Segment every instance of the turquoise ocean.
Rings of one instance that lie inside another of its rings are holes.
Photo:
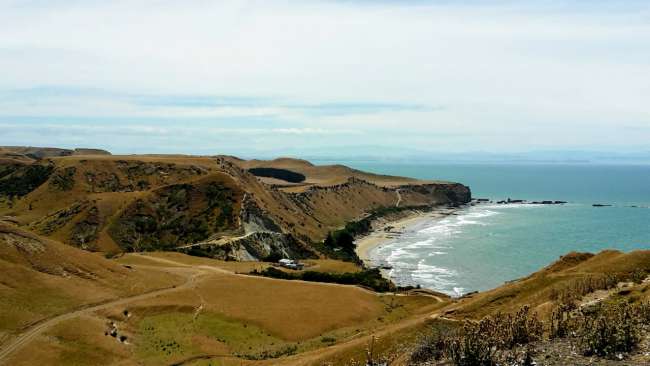
[[[441,164],[429,165],[345,162],[349,166],[375,173],[454,181],[470,186],[474,198],[542,200],[560,200],[570,202],[565,205],[507,205],[485,204],[461,209],[457,214],[440,219],[428,219],[408,228],[403,235],[372,250],[370,256],[372,260],[391,265],[390,276],[400,285],[418,285],[453,295],[490,289],[538,270],[571,251],[597,252],[606,249],[628,251],[636,249],[650,249],[650,166],[576,164],[572,165]],[[591,207],[596,204],[612,204],[612,207]]]

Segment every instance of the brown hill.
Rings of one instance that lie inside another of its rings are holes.
[[[9,224],[0,222],[0,311],[0,341],[28,325],[56,314],[62,313],[85,304],[98,303],[111,299],[139,293],[179,283],[181,278],[158,271],[143,271],[130,269],[106,259],[99,255],[80,250],[39,236]]]
[[[321,241],[327,233],[378,208],[402,206],[458,205],[470,201],[469,188],[456,183],[419,181],[414,179],[370,174],[342,166],[315,166],[305,161],[285,158],[271,161],[245,161],[230,157],[151,156],[66,155],[29,162],[12,160],[0,161],[0,215],[5,216],[42,235],[85,249],[113,252],[137,250],[168,249],[200,243],[219,248],[229,244],[231,249],[212,251],[226,256],[256,258],[258,254],[316,256],[313,244]],[[239,239],[258,232],[271,234],[264,237],[262,248],[256,248],[251,254],[251,247]],[[277,178],[258,177],[250,172],[251,167],[272,169]],[[304,177],[304,183],[296,184],[283,180],[287,174]]]
[[[355,178],[384,187],[393,187],[411,183],[415,183],[420,184],[425,182],[416,179],[401,177],[374,174],[360,171],[341,165],[330,165],[316,166],[305,160],[289,158],[278,158],[278,159],[267,161],[257,160],[241,161],[237,163],[245,169],[266,168],[271,168],[282,169],[302,174],[306,177],[305,181],[295,187],[290,191],[300,191],[312,186],[332,186],[346,183],[348,179]],[[270,181],[279,185],[287,184],[287,182]]]
[[[46,147],[7,146],[0,146],[0,158],[11,158],[28,161],[40,160],[44,158],[77,155],[111,155],[110,152],[104,150],[87,148],[70,149],[66,149]]]
[[[524,278],[507,283],[495,289],[481,293],[469,296],[453,309],[452,313],[456,316],[467,316],[477,318],[500,311],[505,312],[512,312],[524,305],[529,305],[542,314],[548,314],[549,309],[567,296],[577,298],[607,286],[609,282],[629,280],[634,272],[650,273],[650,250],[640,250],[627,253],[611,250],[606,250],[595,255],[590,253],[569,253],[547,267]]]

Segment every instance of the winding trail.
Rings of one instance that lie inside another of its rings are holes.
[[[395,207],[399,207],[401,203],[402,199],[401,192],[400,194],[400,189],[396,189],[397,202],[396,203]]]
[[[212,241],[207,241],[186,245],[177,247],[177,249],[184,249],[201,246],[206,245],[224,245],[234,241],[245,239],[260,232],[254,231],[241,236],[233,237],[228,237],[222,238]]]
[[[98,311],[175,292],[195,288],[198,278],[209,274],[216,274],[252,278],[263,281],[289,281],[286,280],[240,274],[219,267],[207,265],[192,265],[164,258],[138,254],[133,254],[148,260],[170,266],[165,267],[142,264],[134,264],[133,267],[164,269],[168,271],[180,273],[188,276],[183,284],[136,295],[82,308],[44,320],[29,327],[12,340],[8,341],[0,351],[0,365],[6,365],[10,356],[33,340],[48,329],[68,320],[81,316],[91,314]],[[292,364],[301,365],[339,350],[366,342],[371,336],[381,336],[420,323],[433,316],[438,315],[437,313],[424,314],[403,322],[392,324],[372,334],[365,334],[327,348],[327,350],[319,349],[288,358]],[[291,282],[304,282],[319,286],[350,287],[349,285],[291,280]],[[357,286],[357,290],[380,296],[407,296],[404,294],[382,294]],[[431,294],[428,296],[440,303],[446,300]]]
[[[201,271],[196,271],[187,278],[186,282],[180,285],[153,291],[129,297],[119,299],[92,306],[79,309],[63,314],[54,317],[35,324],[7,343],[0,351],[0,365],[6,364],[8,357],[14,352],[18,350],[27,344],[44,331],[60,323],[77,317],[113,307],[127,304],[136,301],[148,299],[186,289],[193,287],[197,277],[204,273]]]

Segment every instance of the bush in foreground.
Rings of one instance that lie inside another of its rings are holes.
[[[511,360],[520,365],[532,364],[532,348],[528,346],[544,339],[545,334],[548,340],[563,338],[575,344],[584,355],[618,359],[635,350],[643,337],[647,333],[650,320],[650,303],[631,304],[626,302],[603,303],[580,310],[572,303],[558,305],[546,323],[540,321],[527,307],[523,307],[515,314],[498,314],[484,318],[479,321],[466,321],[454,333],[434,333],[421,339],[412,352],[411,359],[412,364],[421,364],[435,360],[446,359],[459,366],[490,366],[498,364],[511,364]]]
[[[550,323],[549,338],[572,338],[585,355],[612,358],[622,354],[631,352],[636,348],[647,328],[648,320],[650,320],[650,304],[646,303],[631,304],[626,302],[616,302],[612,303],[603,303],[577,310],[572,304],[560,304],[553,312]]]

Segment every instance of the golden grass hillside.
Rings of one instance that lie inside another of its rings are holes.
[[[237,164],[246,169],[257,168],[271,168],[284,169],[302,174],[306,177],[305,181],[301,184],[294,185],[305,188],[312,186],[330,186],[342,184],[352,177],[367,181],[380,186],[397,186],[412,183],[423,183],[415,179],[402,177],[372,174],[353,169],[342,165],[333,165],[317,166],[305,160],[289,158],[280,158],[269,161],[257,160],[241,161],[243,160],[232,160]],[[277,180],[273,182],[277,184],[282,184],[282,181]]]
[[[21,350],[11,355],[11,364],[24,365],[46,362],[50,364],[71,364],[91,360],[96,365],[124,364],[259,365],[346,365],[352,359],[363,362],[366,348],[373,341],[376,356],[393,355],[397,365],[406,365],[411,348],[423,333],[452,319],[478,318],[498,312],[512,312],[527,304],[543,316],[548,309],[560,300],[557,294],[567,291],[583,290],[584,279],[616,274],[621,280],[639,271],[650,272],[650,251],[621,252],[606,251],[598,254],[571,253],[536,273],[493,290],[454,300],[423,292],[412,296],[379,295],[357,287],[254,277],[238,274],[268,264],[260,263],[234,263],[170,253],[129,254],[110,262],[113,270],[140,273],[157,269],[162,272],[194,274],[192,284],[158,296],[122,303],[65,320],[47,329]],[[627,301],[648,299],[647,282],[623,291],[613,292],[610,296],[621,296]],[[58,244],[75,255],[92,256],[101,266],[107,262],[103,258]],[[12,252],[4,255],[8,262],[25,264],[20,255]],[[314,265],[337,269],[337,263],[314,261]],[[597,289],[587,289],[581,296],[588,298]],[[18,229],[7,227],[3,232],[15,234]],[[102,273],[101,267],[85,271]],[[43,261],[34,255],[34,265]],[[121,290],[109,288],[113,295]],[[115,338],[109,333],[116,328]],[[39,238],[23,232],[26,237]],[[65,263],[60,257],[55,263]],[[85,286],[84,281],[73,286]]]
[[[152,267],[164,270],[184,270],[194,274],[192,284],[158,296],[119,304],[64,320],[46,329],[21,349],[10,355],[9,361],[16,366],[47,362],[54,365],[80,363],[90,359],[95,365],[132,364],[156,365],[207,362],[229,365],[258,365],[293,364],[309,360],[323,352],[340,348],[352,352],[347,345],[377,332],[391,332],[395,329],[403,329],[402,322],[420,325],[429,312],[444,305],[446,301],[425,296],[407,296],[381,295],[353,286],[280,280],[237,274],[231,271],[241,269],[225,262],[204,258],[195,258],[176,253],[154,253],[145,255],[127,255],[116,260],[137,270]]]
[[[578,299],[583,295],[606,285],[605,280],[610,276],[612,284],[625,280],[629,281],[634,273],[650,273],[650,251],[640,250],[624,253],[619,251],[609,250],[597,254],[583,253],[570,253],[562,257],[556,262],[541,270],[521,279],[511,282],[492,290],[468,296],[450,309],[448,316],[477,318],[498,312],[514,312],[524,305],[529,305],[543,315],[547,315],[552,306],[562,300],[561,296],[575,294]]]
[[[320,242],[328,232],[381,207],[458,204],[470,201],[469,189],[459,184],[443,182],[425,182],[407,178],[381,176],[362,172],[341,166],[315,166],[302,160],[280,159],[266,162],[241,160],[224,156],[209,157],[161,155],[128,156],[57,154],[47,153],[43,158],[29,162],[0,161],[0,214],[39,234],[83,249],[113,253],[151,247],[151,243],[162,242],[165,249],[226,237],[235,237],[258,231],[270,231],[288,235],[300,243],[305,246]],[[265,178],[252,175],[247,169],[261,166],[282,169],[293,169],[305,175],[309,184],[298,191],[293,191],[265,182]],[[200,202],[207,202],[211,203],[207,208]]]
[[[170,287],[182,282],[182,277],[159,270],[140,270],[130,269],[106,259],[99,255],[90,253],[44,238],[10,225],[0,223],[0,312],[0,342],[11,337],[24,327],[47,318],[87,304],[99,303],[107,300],[145,292],[158,288]]]

